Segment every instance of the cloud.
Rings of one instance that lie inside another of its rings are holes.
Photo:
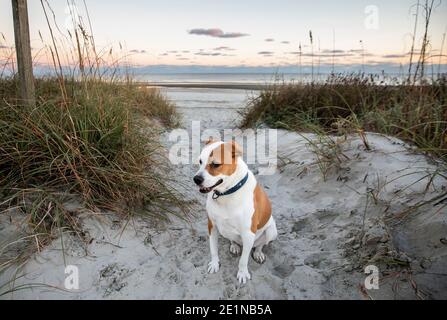
[[[161,56],[168,56],[168,53],[161,53],[163,54],[158,54]]]
[[[221,53],[211,52],[205,52],[202,51],[194,53],[194,55],[207,56],[219,56],[223,55]]]
[[[419,49],[414,49],[413,51],[413,55],[421,55],[421,50]],[[430,53],[438,53],[441,52],[437,49],[432,49],[431,48]],[[410,51],[405,54],[409,56],[411,55],[411,51]]]
[[[257,53],[259,54],[257,55],[262,55],[264,57],[272,57],[274,54],[274,52],[270,51],[261,51]]]
[[[327,50],[327,52],[323,51],[321,52],[323,53],[313,53],[315,54],[309,53],[303,53],[301,52],[302,57],[319,57],[323,58],[325,57],[329,58],[334,57],[352,57],[355,55],[351,53],[345,53],[344,51],[340,50],[342,52],[338,53],[328,53],[332,51],[331,50]],[[286,52],[286,54],[289,54],[298,55],[301,53],[298,51],[293,51],[291,52]]]
[[[187,50],[183,50],[182,53],[189,53],[191,51]]]
[[[237,32],[232,32],[226,33],[224,32],[220,29],[216,28],[210,29],[197,28],[188,31],[189,34],[198,35],[203,35],[220,38],[237,38],[239,37],[248,36],[248,34]]]
[[[383,55],[382,58],[389,59],[399,58],[403,58],[407,56],[404,54],[389,54],[387,55]]]
[[[370,53],[369,53],[364,50],[360,49],[352,49],[348,51],[345,52],[358,54],[364,57],[372,57],[377,55]]]
[[[325,49],[327,50],[322,50],[322,53],[340,54],[345,53],[345,51],[343,50],[339,50],[335,49],[333,50],[329,50]]]
[[[225,46],[219,46],[221,47],[217,47],[212,50],[216,51],[234,51],[235,49]]]
[[[280,43],[285,44],[290,44],[290,42],[288,41],[283,41]]]
[[[447,56],[443,54],[442,55],[440,54],[434,54],[436,55],[431,55],[430,58],[441,58]]]
[[[332,54],[324,53],[315,53],[313,56],[316,57],[353,57],[354,55],[355,54],[347,53],[330,53]],[[308,57],[312,57],[312,55],[311,53],[305,53],[307,54],[303,54],[303,56]]]
[[[272,38],[268,38],[264,40],[267,42],[273,42],[276,40]]]
[[[129,52],[131,53],[142,54],[146,53],[146,50],[140,50],[134,49]]]
[[[367,60],[366,63],[372,65],[378,65],[383,64],[383,61],[373,60]]]
[[[202,51],[201,49],[201,51],[194,53],[194,55],[203,56],[223,56],[221,57],[235,56],[235,55],[223,53],[221,52],[210,52]]]

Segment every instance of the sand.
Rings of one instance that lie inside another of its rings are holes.
[[[446,180],[437,175],[431,182],[427,175],[441,169],[439,164],[416,152],[399,140],[375,134],[367,134],[371,150],[367,151],[359,138],[355,135],[340,143],[347,157],[338,168],[331,169],[325,181],[317,166],[311,165],[316,157],[309,149],[305,137],[312,140],[312,135],[278,131],[278,146],[281,166],[273,176],[256,176],[271,198],[279,234],[278,239],[265,249],[267,260],[262,266],[250,259],[249,264],[252,280],[243,286],[236,279],[238,259],[229,254],[229,241],[219,238],[221,269],[217,274],[206,274],[206,268],[210,258],[207,239],[207,219],[204,207],[205,197],[198,193],[192,182],[192,176],[196,168],[188,165],[175,167],[172,172],[191,187],[183,193],[186,199],[196,200],[195,215],[188,223],[175,219],[169,224],[158,226],[145,219],[134,218],[127,225],[110,212],[98,217],[74,202],[66,204],[79,211],[88,242],[83,242],[67,234],[53,242],[41,252],[35,254],[20,268],[12,267],[0,276],[0,292],[4,293],[13,287],[22,289],[1,295],[1,299],[416,299],[447,299],[447,220],[445,204],[434,201],[419,208],[402,219],[398,219],[398,214],[421,201],[437,198],[446,192]],[[237,125],[238,115],[235,109],[197,108],[179,108],[184,117],[183,124],[188,128],[193,120],[201,120],[202,128],[231,128]],[[20,215],[12,212],[0,215],[0,249],[21,235]],[[375,264],[380,270],[379,290],[367,290],[363,288],[365,278],[364,267]],[[79,290],[64,290],[65,264],[79,267]],[[11,256],[23,249],[20,242],[2,249],[1,254]],[[167,133],[162,138],[167,148],[170,144]],[[18,279],[13,283],[9,282],[14,276]],[[251,169],[258,174],[255,164]]]
[[[135,85],[142,86],[156,87],[167,88],[185,88],[189,89],[193,88],[198,89],[205,89],[203,88],[212,89],[226,89],[249,90],[262,90],[272,86],[272,84],[247,83],[237,83],[205,82],[190,83],[162,82],[136,82]]]

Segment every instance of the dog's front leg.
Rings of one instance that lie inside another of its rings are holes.
[[[240,283],[246,283],[246,281],[251,279],[251,276],[248,270],[248,262],[249,256],[253,246],[255,237],[255,236],[256,235],[249,231],[250,232],[246,232],[241,235],[242,239],[242,243],[243,245],[241,257],[239,261],[239,269],[237,275],[237,279],[238,279]]]
[[[208,273],[216,273],[219,269],[218,245],[218,232],[216,227],[212,226],[209,233],[210,250],[211,254],[211,261],[208,265]]]

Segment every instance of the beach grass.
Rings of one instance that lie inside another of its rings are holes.
[[[356,74],[331,75],[324,83],[293,84],[277,83],[263,90],[256,96],[250,100],[247,106],[242,112],[242,127],[252,127],[264,123],[273,128],[281,128],[299,132],[304,131],[320,134],[340,134],[355,133],[365,138],[364,132],[375,132],[397,137],[418,147],[419,150],[443,159],[447,160],[447,80],[445,76],[423,84],[405,84],[389,85],[379,82],[372,76],[367,76]]]
[[[160,139],[161,133],[178,125],[180,119],[175,107],[158,89],[137,86],[128,70],[129,65],[126,54],[119,50],[117,58],[113,47],[100,50],[96,48],[92,31],[82,18],[72,13],[75,29],[57,37],[59,28],[51,17],[54,13],[48,2],[40,2],[47,19],[50,43],[41,39],[45,54],[50,58],[53,68],[49,76],[34,78],[36,105],[30,105],[20,99],[20,85],[14,61],[15,52],[11,49],[0,68],[0,213],[10,212],[23,213],[25,217],[22,238],[18,242],[26,244],[17,257],[11,257],[0,247],[0,272],[13,263],[26,260],[33,252],[41,249],[64,231],[72,232],[82,238],[84,234],[79,217],[81,211],[88,210],[96,215],[111,211],[124,221],[137,214],[148,217],[153,221],[167,220],[174,215],[184,218],[188,217],[190,206],[181,195],[182,186],[170,173],[172,169]]]
[[[86,83],[74,81],[65,81],[66,97],[62,98],[57,80],[52,78],[36,80],[36,107],[29,107],[19,102],[17,78],[0,79],[0,190],[2,209],[14,208],[29,214],[29,223],[34,233],[51,235],[57,226],[77,229],[77,217],[64,206],[64,201],[71,196],[77,196],[87,208],[95,209],[100,208],[109,209],[126,216],[136,210],[158,217],[176,212],[175,207],[185,211],[186,207],[177,191],[178,185],[169,176],[168,162],[164,157],[163,148],[159,141],[160,133],[167,126],[174,126],[178,120],[174,106],[154,89],[142,90],[130,84],[108,83],[104,81],[90,81]]]

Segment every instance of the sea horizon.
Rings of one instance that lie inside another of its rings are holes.
[[[323,83],[333,77],[363,77],[368,78],[376,84],[387,85],[397,85],[404,84],[408,79],[408,75],[404,73],[377,73],[345,72],[343,73],[317,73],[313,74],[309,73],[212,73],[156,73],[132,74],[133,80],[137,83],[145,84],[156,87],[200,88],[225,89],[261,90],[277,84],[295,84],[318,83]],[[431,74],[424,79],[428,82],[433,81],[445,76],[445,72],[440,74]]]

